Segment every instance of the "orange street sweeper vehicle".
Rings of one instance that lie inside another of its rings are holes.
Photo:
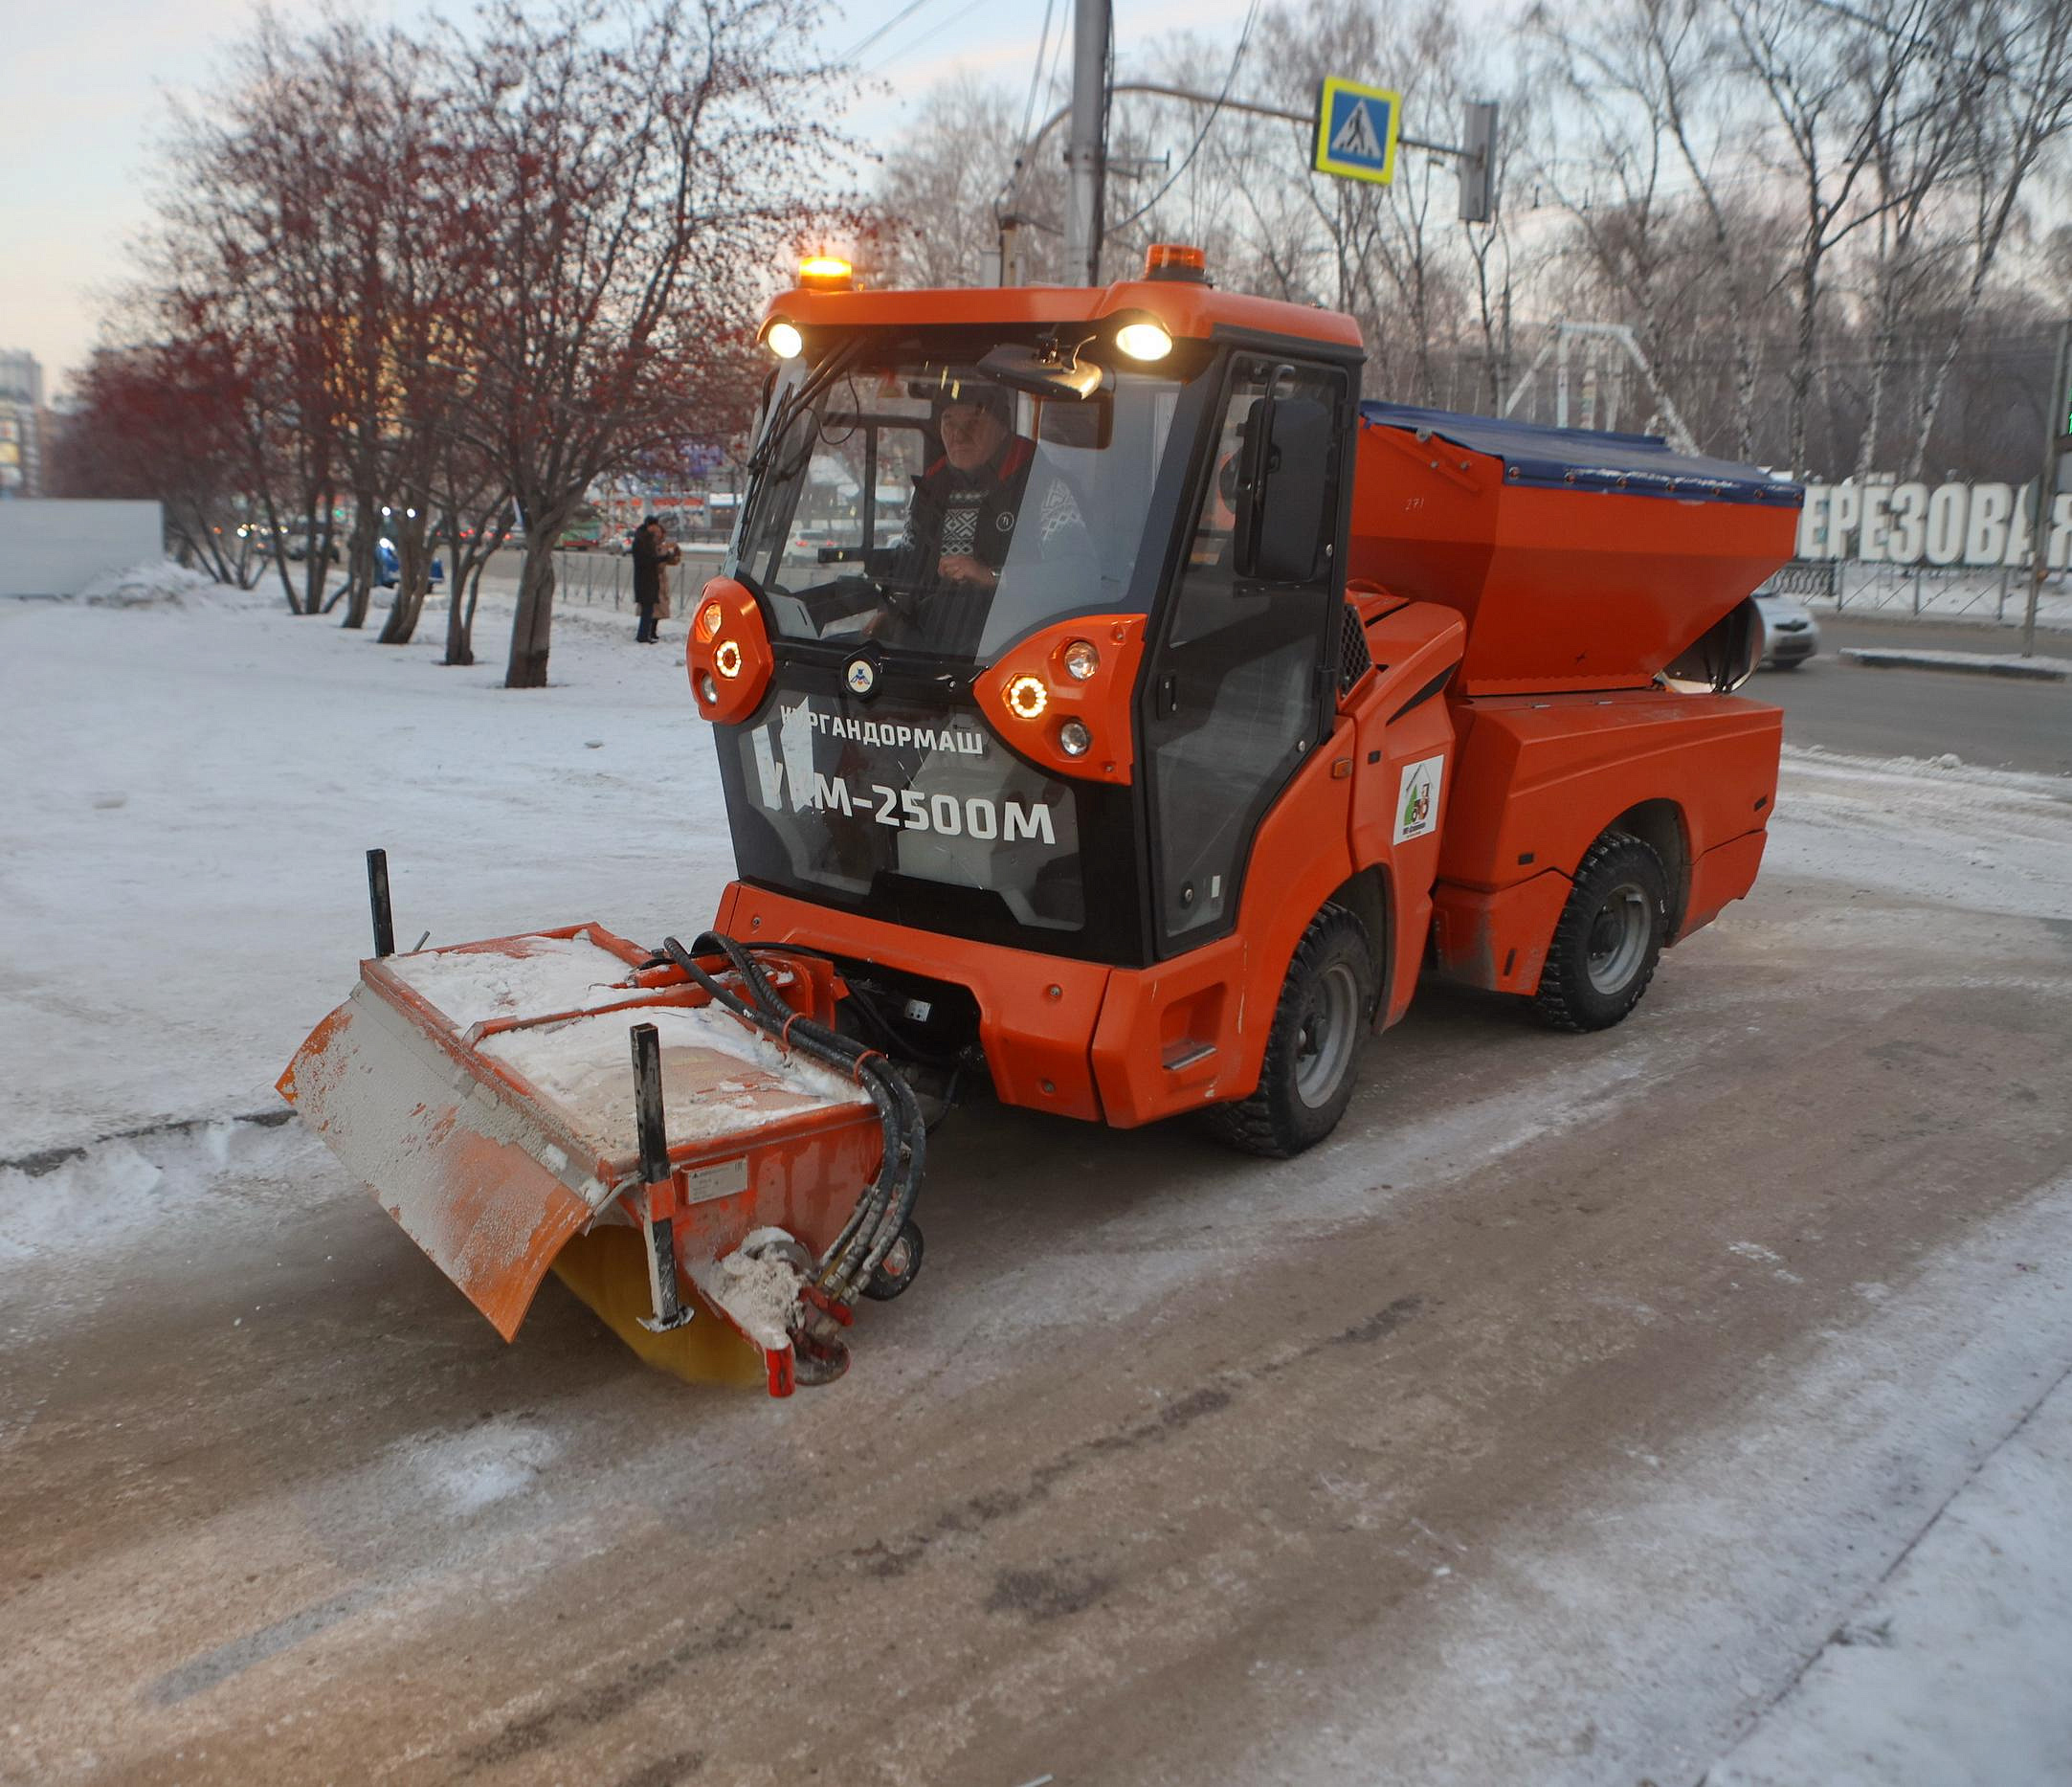
[[[773,366],[729,556],[694,606],[688,651],[692,696],[716,743],[738,873],[703,934],[650,949],[592,924],[396,955],[375,859],[376,954],[282,1077],[281,1091],[507,1339],[551,1266],[646,1355],[702,1375],[747,1365],[775,1393],[838,1375],[859,1299],[902,1293],[922,1263],[917,1204],[930,1118],[966,1088],[1083,1122],[1133,1127],[1195,1111],[1237,1148],[1288,1156],[1327,1135],[1349,1101],[1361,1038],[1402,1018],[1422,971],[1521,996],[1557,1030],[1615,1024],[1641,998],[1660,955],[1750,889],[1775,789],[1781,715],[1733,694],[1758,649],[1748,595],[1792,551],[1801,490],[1749,467],[1673,454],[1661,441],[1360,402],[1361,336],[1348,316],[1215,290],[1192,250],[1154,250],[1145,277],[1100,289],[866,291],[824,276],[773,301],[761,330]]]

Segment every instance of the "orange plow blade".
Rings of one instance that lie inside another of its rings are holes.
[[[514,1335],[544,1277],[578,1236],[562,1276],[645,1357],[682,1375],[736,1380],[745,1357],[779,1395],[791,1389],[806,1264],[834,1246],[881,1159],[883,1136],[868,1093],[780,1046],[714,1001],[681,972],[594,924],[365,961],[353,994],[312,1033],[278,1083],[281,1094],[506,1341]],[[666,1228],[678,1292],[709,1334],[638,1334],[627,1279],[650,1259],[649,1227]],[[667,1179],[643,1170],[631,1038],[645,1025],[657,1032]],[[769,953],[760,963],[787,1003],[824,1022],[839,986],[825,961]]]

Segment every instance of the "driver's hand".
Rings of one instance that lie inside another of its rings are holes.
[[[997,573],[975,557],[968,554],[941,556],[938,566],[938,575],[944,581],[970,586],[983,591],[991,591],[997,587]]]

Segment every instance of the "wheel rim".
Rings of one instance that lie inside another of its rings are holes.
[[[1593,989],[1608,995],[1623,991],[1638,971],[1645,955],[1651,929],[1647,893],[1637,882],[1620,882],[1608,893],[1592,922],[1588,940],[1587,972]]]
[[[1325,971],[1306,1004],[1297,1040],[1295,1080],[1297,1095],[1305,1106],[1315,1108],[1326,1105],[1339,1088],[1355,1044],[1359,998],[1357,984],[1349,967],[1339,962]]]

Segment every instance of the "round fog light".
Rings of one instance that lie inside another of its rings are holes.
[[[1091,733],[1082,722],[1073,719],[1063,723],[1059,729],[1058,738],[1059,746],[1067,755],[1075,757],[1083,756],[1091,747]]]
[[[716,704],[718,691],[712,677],[709,672],[700,672],[698,679],[698,692],[701,699],[709,704]]]
[[[1090,680],[1097,672],[1100,660],[1098,651],[1090,641],[1076,639],[1069,642],[1064,649],[1062,659],[1065,669],[1075,680],[1082,681]]]

